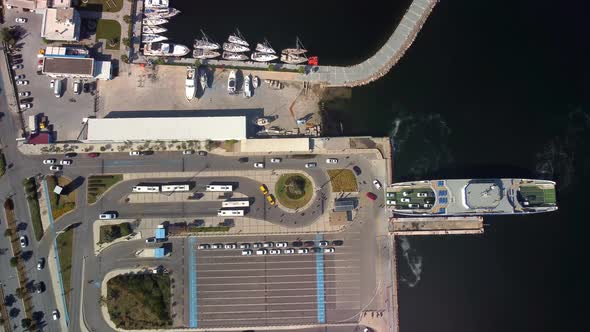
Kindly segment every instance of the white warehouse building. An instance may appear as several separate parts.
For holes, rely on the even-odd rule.
[[[246,116],[221,116],[217,117],[176,117],[154,118],[112,118],[88,119],[88,132],[86,141],[117,142],[130,141],[161,140],[165,141],[170,140],[213,140],[220,141],[233,139],[242,140],[247,138]]]

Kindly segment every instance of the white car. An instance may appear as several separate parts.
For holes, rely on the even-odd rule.
[[[279,163],[283,160],[280,158],[271,158],[270,161],[272,163]]]
[[[418,197],[424,198],[428,196],[429,195],[425,192],[418,192],[417,194],[417,198]]]
[[[309,253],[309,249],[305,248],[300,248],[302,249],[298,249],[297,252],[299,254],[305,254]]]
[[[264,244],[263,242],[263,247],[266,248],[270,248],[274,247],[274,243],[272,242],[265,242]]]
[[[225,244],[224,248],[227,249],[236,249],[237,247],[237,245],[233,243],[229,243],[231,244]]]
[[[139,151],[130,151],[129,154],[131,156],[137,156],[141,155],[141,152]]]
[[[63,165],[70,165],[72,164],[72,160],[66,159],[62,160],[60,160],[60,164]]]
[[[293,254],[295,253],[295,249],[290,248],[288,249],[284,249],[283,252],[285,254]]]
[[[382,187],[381,183],[376,179],[374,180],[372,181],[374,182],[372,182],[376,189],[381,189]]]
[[[306,163],[305,166],[305,168],[315,168],[317,165],[317,163],[313,162],[309,162],[311,163]]]
[[[25,67],[21,64],[16,64],[12,66],[12,69],[15,70],[19,69],[23,69]]]
[[[242,250],[242,251],[241,255],[244,256],[248,256],[252,255],[252,250],[246,249],[248,250]]]
[[[52,171],[58,171],[62,170],[63,166],[59,165],[53,165],[48,168]]]
[[[200,244],[198,247],[198,249],[209,249],[210,247],[210,245],[208,244]]]
[[[268,251],[265,249],[260,249],[256,251],[256,255],[266,255]]]
[[[213,249],[221,249],[223,248],[223,244],[212,244],[211,247]]]
[[[53,320],[58,320],[60,317],[59,311],[57,309],[52,312],[52,316]]]
[[[410,198],[407,198],[403,197],[399,200],[402,200],[400,201],[404,203],[408,203],[410,202]]]
[[[253,243],[252,247],[255,248],[260,248],[264,245],[261,243]]]
[[[260,162],[256,162],[255,164],[254,162],[254,168],[264,168],[264,163]]]
[[[336,164],[338,163],[338,159],[334,158],[328,158],[327,160],[326,158],[326,163],[331,164]]]
[[[74,93],[79,95],[81,93],[82,89],[82,83],[79,81],[74,81],[73,86]]]
[[[18,17],[16,19],[15,17],[15,22],[18,23],[26,23],[27,21],[27,19],[26,18]]]
[[[51,89],[53,89],[55,85],[55,80],[53,79],[51,80],[49,85]]]
[[[283,247],[287,247],[287,243],[285,242],[278,242],[277,244],[276,242],[276,247],[279,248]]]
[[[20,106],[20,109],[28,109],[32,108],[33,104],[32,106],[32,103],[22,103],[18,106]]]
[[[335,251],[335,249],[333,248],[324,248],[323,252],[326,253],[334,253]]]
[[[26,236],[23,235],[22,237],[21,235],[19,239],[21,248],[25,248],[28,244],[28,240]]]
[[[194,154],[194,150],[184,150],[182,154],[185,155],[190,155]]]
[[[56,160],[57,159],[50,158],[52,159],[47,159],[43,160],[43,164],[50,165],[51,165],[55,164]]]
[[[102,220],[116,219],[118,214],[110,212],[112,213],[105,213],[99,214],[99,219]]]
[[[27,97],[31,95],[32,94],[28,91],[24,91],[26,92],[19,92],[18,95],[20,97]]]
[[[270,252],[271,255],[277,255],[281,254],[282,250],[280,249],[271,249]]]
[[[239,248],[242,249],[248,249],[250,248],[250,244],[248,243],[243,243],[239,245]]]
[[[18,80],[17,83],[17,85],[28,85],[29,83],[29,81],[27,80]]]
[[[22,75],[15,75],[14,79],[17,80],[21,80],[25,78],[25,75],[21,74]]]

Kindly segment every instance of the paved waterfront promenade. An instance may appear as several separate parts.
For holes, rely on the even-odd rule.
[[[275,64],[277,68],[283,69],[294,70],[304,67],[305,73],[293,77],[297,80],[320,84],[324,86],[333,87],[346,86],[351,87],[364,85],[376,80],[385,75],[401,58],[413,42],[438,0],[414,0],[403,17],[398,26],[388,40],[376,54],[359,64],[347,67],[335,66],[306,66],[282,64]],[[266,70],[269,64],[265,63],[216,60],[203,60],[202,63],[218,66],[227,66],[245,68],[258,68]],[[191,58],[186,58],[174,61],[176,63],[185,63],[190,66],[195,60]],[[145,58],[140,56],[136,63],[146,62]]]

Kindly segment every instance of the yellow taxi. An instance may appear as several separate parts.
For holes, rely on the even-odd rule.
[[[276,202],[273,196],[274,195],[269,195],[267,196],[266,197],[266,198],[270,205],[272,206],[276,205]]]
[[[268,193],[268,187],[267,189],[266,185],[262,184],[259,188],[261,192],[265,195],[268,195],[269,191]]]

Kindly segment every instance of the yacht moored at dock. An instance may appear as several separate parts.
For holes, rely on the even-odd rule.
[[[156,26],[168,23],[168,20],[161,18],[144,18],[143,21],[143,25],[146,26]]]
[[[307,57],[305,55],[301,54],[281,54],[280,60],[285,63],[292,64],[298,64],[303,63],[308,61]]]
[[[156,43],[152,43],[146,44],[143,51],[144,55],[149,56],[170,56],[181,57],[186,55],[190,52],[189,48],[183,45],[179,44],[167,43],[162,43],[158,42]]]
[[[187,70],[185,84],[185,93],[187,100],[191,101],[194,97],[196,92],[196,71],[194,67],[187,67]]]
[[[167,37],[155,34],[143,34],[142,37],[142,42],[145,43],[150,43],[164,41],[168,39]]]
[[[544,213],[557,210],[555,182],[546,180],[520,179],[507,178],[503,179],[459,179],[418,181],[395,183],[386,189],[386,205],[392,208],[395,213],[402,215],[447,216],[478,215],[518,214]]]
[[[248,59],[248,56],[244,55],[245,54],[230,52],[224,51],[222,55],[222,57],[224,60],[228,60],[243,61]]]
[[[258,62],[269,62],[277,59],[278,57],[277,55],[273,54],[258,52],[253,52],[251,55],[251,59]]]
[[[204,49],[198,49],[198,48],[193,50],[193,58],[202,59],[210,59],[218,57],[222,54],[218,52],[219,51]]]
[[[238,29],[236,29],[235,33],[229,35],[228,37],[228,41],[232,43],[238,44],[244,46],[249,47],[249,45],[247,41],[246,41],[244,37]]]
[[[257,43],[256,47],[256,51],[264,53],[274,54],[276,53],[275,51],[267,40],[265,39],[266,40],[262,43]]]
[[[220,48],[219,44],[209,40],[209,39],[205,33],[201,30],[202,35],[201,39],[195,39],[194,46],[195,48],[200,49],[212,50],[216,50]]]
[[[180,11],[174,8],[167,8],[163,9],[146,9],[144,12],[145,17],[148,18],[170,18],[175,16],[180,13]]]
[[[250,50],[248,47],[238,44],[234,43],[223,43],[223,50],[225,51],[237,53],[244,52],[246,52]]]
[[[147,34],[157,34],[162,33],[167,31],[167,29],[162,27],[156,26],[152,26],[144,25],[142,28],[142,33]]]
[[[144,0],[144,7],[147,8],[168,8],[169,6],[169,0]]]

